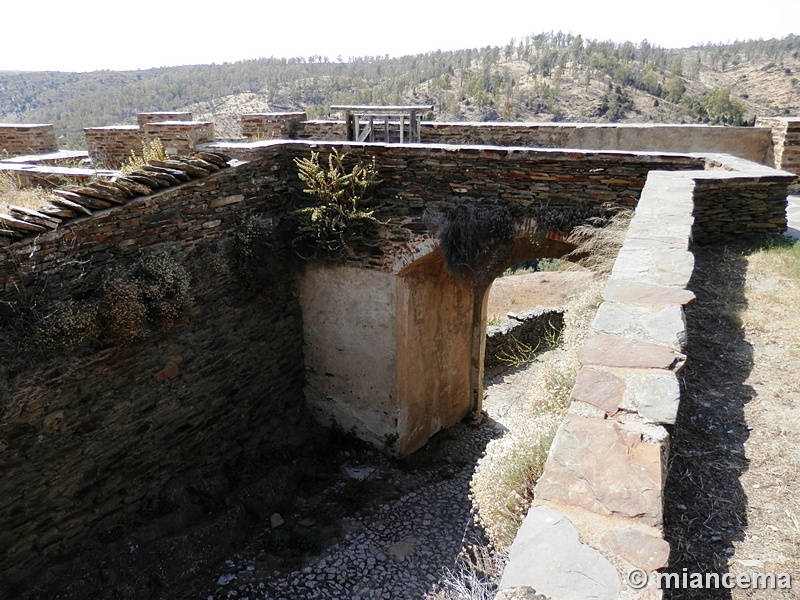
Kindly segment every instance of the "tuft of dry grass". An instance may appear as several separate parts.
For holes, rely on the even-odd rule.
[[[22,184],[18,175],[10,171],[0,171],[0,212],[7,212],[8,207],[14,205],[34,210],[46,203],[52,195],[50,191],[40,187],[27,187]]]
[[[547,360],[542,363],[530,381],[527,394],[506,435],[489,443],[471,481],[471,496],[476,520],[484,529],[494,549],[503,550],[510,545],[531,502],[533,486],[540,476],[555,434],[566,412],[572,387],[580,366],[578,355],[601,299],[602,282],[598,279],[592,282],[588,289],[566,307],[564,329],[561,336],[561,345],[550,352]]]
[[[620,249],[623,245],[626,233],[634,212],[630,210],[620,210],[611,217],[610,222],[599,218],[587,224],[576,227],[567,240],[577,246],[569,256],[578,258],[577,265],[591,270],[602,275],[609,275]]]
[[[426,595],[425,600],[493,600],[497,593],[497,585],[507,561],[504,553],[493,552],[483,544],[473,544],[466,547],[458,557],[454,568],[445,570],[440,582],[430,593]]]

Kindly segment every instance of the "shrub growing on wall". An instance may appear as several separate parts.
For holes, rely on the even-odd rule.
[[[297,253],[306,258],[336,255],[358,245],[374,245],[376,220],[372,217],[373,211],[365,208],[365,199],[370,190],[379,183],[377,168],[373,160],[371,164],[356,163],[349,169],[345,164],[346,155],[334,149],[328,156],[327,165],[320,163],[319,152],[312,152],[310,158],[295,159],[300,180],[307,186],[303,191],[314,199],[314,204],[292,211],[292,217],[297,220],[296,233],[291,245]]]
[[[508,208],[501,206],[478,206],[463,202],[440,214],[426,214],[425,220],[429,227],[436,232],[447,265],[454,272],[462,276],[475,275],[481,270],[491,264],[497,250],[503,246],[512,243],[514,239],[514,229],[513,218]]]

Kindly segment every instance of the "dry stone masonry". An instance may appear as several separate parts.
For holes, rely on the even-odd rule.
[[[55,345],[41,358],[15,353],[0,368],[0,549],[0,595],[12,597],[47,581],[40,574],[68,577],[91,549],[128,541],[141,549],[197,522],[209,509],[251,498],[244,513],[262,514],[265,506],[240,491],[270,459],[306,441],[311,414],[398,454],[414,451],[437,431],[469,415],[474,406],[476,357],[486,351],[474,326],[481,323],[480,292],[448,272],[425,215],[464,205],[513,208],[517,234],[528,239],[536,221],[549,236],[607,203],[637,207],[583,352],[569,414],[558,433],[529,514],[512,549],[502,588],[529,586],[551,598],[658,598],[657,590],[627,590],[621,574],[635,566],[649,571],[665,566],[670,549],[662,537],[662,491],[669,441],[665,425],[673,424],[680,397],[677,375],[686,359],[683,307],[695,298],[686,288],[694,264],[689,245],[785,230],[786,193],[796,176],[754,163],[766,161],[773,129],[691,128],[657,131],[652,138],[684,153],[621,150],[655,129],[614,128],[595,133],[595,140],[614,149],[585,150],[442,144],[399,145],[322,143],[326,136],[343,138],[338,124],[269,116],[251,121],[316,138],[308,141],[214,142],[210,123],[146,117],[136,135],[152,135],[194,157],[155,162],[133,173],[58,191],[58,199],[36,211],[15,209],[0,218],[0,348],[35,349],[37,326],[58,313],[65,331],[80,331],[88,314],[102,323],[106,312],[127,298],[154,298],[132,286],[131,271],[149,257],[159,257],[163,277],[190,282],[184,291],[192,301],[165,327],[150,326],[146,336],[119,344],[89,340],[71,351]],[[257,290],[237,273],[236,245],[246,223],[257,217],[268,228],[279,224],[303,194],[293,159],[345,149],[348,161],[375,161],[382,181],[373,198],[381,243],[368,250],[356,249],[343,260],[310,264],[298,275],[278,270],[268,289]],[[461,140],[570,145],[589,131],[577,126],[443,124],[438,134]],[[108,140],[129,130],[106,130],[109,160],[118,160],[133,137],[116,145]],[[709,153],[709,146],[729,146],[741,139],[738,155]],[[792,136],[784,135],[774,153],[787,161]],[[541,250],[559,248],[557,238],[544,236]],[[122,295],[110,296],[108,281],[121,282]],[[100,133],[92,152],[103,153]]]

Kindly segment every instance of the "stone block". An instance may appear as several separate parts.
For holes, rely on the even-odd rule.
[[[645,439],[647,435],[639,427],[610,420],[593,419],[569,414],[557,434],[544,470],[535,490],[536,500],[578,507],[602,515],[616,515],[635,519],[652,526],[660,526],[663,518],[662,495],[663,482],[662,441]]]
[[[499,585],[500,590],[524,586],[529,586],[552,600],[573,600],[577,598],[591,598],[599,600],[618,600],[621,588],[616,569],[600,552],[582,543],[579,539],[577,530],[563,514],[549,507],[538,506],[531,508],[524,520],[509,551],[509,560]]]
[[[605,302],[599,307],[592,325],[592,332],[612,334],[631,339],[645,341],[667,346],[676,350],[682,350],[686,343],[686,325],[682,307],[677,305],[653,306],[632,305],[610,302]]]
[[[582,364],[611,367],[680,370],[685,362],[685,355],[668,347],[644,341],[624,338],[617,335],[601,333],[596,333],[589,336],[585,342],[579,358]]]

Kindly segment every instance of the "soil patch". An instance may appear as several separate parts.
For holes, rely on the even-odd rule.
[[[594,276],[590,271],[555,271],[539,272],[501,277],[495,280],[489,292],[487,317],[505,317],[508,312],[518,313],[541,306],[562,306],[586,288]]]

